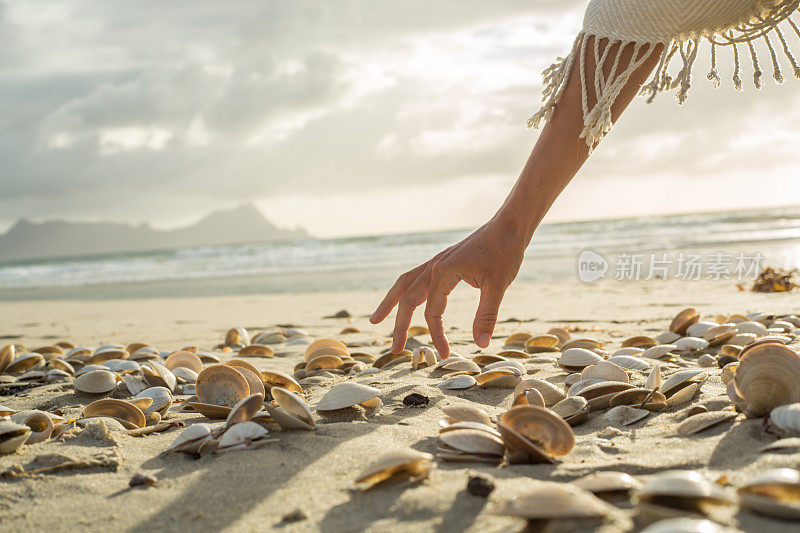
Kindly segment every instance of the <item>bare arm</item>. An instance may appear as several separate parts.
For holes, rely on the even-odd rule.
[[[479,347],[488,347],[496,323],[500,305],[506,290],[516,277],[533,233],[555,200],[584,164],[589,153],[586,143],[580,136],[583,128],[583,115],[581,101],[580,64],[576,61],[564,92],[550,119],[543,129],[529,158],[509,196],[492,219],[461,242],[445,250],[427,262],[401,275],[370,318],[371,323],[379,323],[398,305],[391,351],[399,352],[405,345],[414,310],[427,300],[425,315],[433,342],[442,357],[446,358],[450,352],[443,321],[448,296],[461,280],[481,291],[480,301],[473,325],[473,337]],[[660,46],[655,49],[645,49],[639,53],[651,55],[631,77],[612,107],[612,118],[615,122],[634,97],[657,63],[661,50]],[[593,89],[595,67],[593,54],[587,54],[586,69],[589,109],[594,105],[595,97]],[[633,46],[623,50],[622,59],[623,65],[633,53]],[[609,63],[604,69],[607,77],[611,67]],[[605,48],[605,40],[600,40],[601,51]]]

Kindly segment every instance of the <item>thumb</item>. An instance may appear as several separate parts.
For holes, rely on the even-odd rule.
[[[486,285],[481,288],[481,294],[478,307],[473,324],[473,336],[476,343],[479,347],[484,348],[488,347],[497,321],[499,308],[505,293],[505,288],[501,288],[493,285]]]

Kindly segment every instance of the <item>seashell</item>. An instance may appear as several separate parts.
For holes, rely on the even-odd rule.
[[[29,427],[31,431],[24,443],[29,445],[45,441],[51,437],[54,429],[53,421],[48,414],[42,411],[35,410],[24,413],[24,418],[20,420],[15,417],[11,420]]]
[[[769,324],[769,330],[779,330],[785,333],[791,332],[795,327],[792,323],[782,320],[775,320]]]
[[[711,329],[720,325],[720,323],[708,320],[701,320],[689,326],[686,330],[685,335],[693,337],[703,337],[704,334]]]
[[[404,350],[397,354],[392,354],[392,358],[387,362],[381,366],[381,369],[388,369],[412,361],[413,357],[413,353],[409,350]]]
[[[417,347],[413,352],[412,361],[412,368],[415,370],[426,366],[430,367],[435,366],[438,361],[437,353],[432,349],[426,346]]]
[[[723,422],[729,421],[734,419],[738,416],[736,412],[730,411],[712,411],[694,415],[689,417],[678,425],[677,430],[678,434],[683,435],[692,435],[698,433]]]
[[[279,425],[284,429],[300,429],[311,430],[315,429],[315,424],[312,413],[304,400],[299,396],[293,392],[280,387],[273,387],[272,391],[275,401],[278,405],[278,409],[268,404],[266,409]]]
[[[479,365],[481,368],[489,364],[494,363],[500,361],[507,361],[507,359],[501,356],[488,354],[480,354],[473,357],[472,361]]]
[[[684,404],[692,401],[700,387],[700,383],[692,383],[678,390],[668,397],[665,403],[667,406],[672,407]]]
[[[695,383],[702,383],[706,378],[707,374],[703,370],[697,369],[685,369],[674,372],[661,385],[661,392],[668,398],[683,388]]]
[[[557,364],[568,371],[579,372],[588,366],[596,364],[604,359],[588,349],[580,348],[570,348],[564,350]]]
[[[778,343],[761,341],[744,348],[740,354],[738,366],[733,380],[738,393],[746,403],[746,414],[753,417],[764,416],[774,407],[800,401],[800,355],[787,347]]]
[[[602,343],[594,339],[588,338],[575,338],[571,339],[561,344],[562,352],[572,348],[580,348],[589,350],[593,350],[604,347]]]
[[[110,398],[105,398],[93,402],[86,407],[82,414],[82,418],[107,417],[113,418],[122,424],[128,429],[143,428],[146,424],[145,415],[139,407],[127,401]]]
[[[596,378],[611,381],[628,382],[629,380],[628,374],[620,367],[613,363],[606,360],[604,360],[585,368],[584,369],[581,374],[582,379],[589,379]]]
[[[669,330],[680,335],[685,335],[688,327],[693,324],[699,321],[700,317],[699,313],[694,308],[688,308],[683,310],[675,316],[670,325]]]
[[[514,388],[520,381],[519,377],[514,373],[506,369],[497,369],[483,372],[474,378],[480,388]]]
[[[198,399],[203,403],[231,407],[250,394],[249,385],[244,375],[237,371],[235,367],[224,365],[216,365],[205,368],[198,376],[196,386]]]
[[[502,440],[493,434],[484,431],[471,429],[458,429],[439,434],[439,457],[444,460],[458,460],[460,455],[465,455],[465,459],[482,458],[491,462],[498,462],[506,452]]]
[[[264,400],[264,395],[260,393],[256,393],[249,396],[240,401],[232,408],[227,417],[225,427],[226,429],[236,424],[248,421],[260,410]]]
[[[502,415],[498,423],[498,427],[503,437],[503,443],[511,455],[520,452],[528,455],[529,462],[553,462],[552,457],[564,456],[571,451],[575,443],[574,433],[569,425],[561,416],[550,410],[542,407],[530,405],[515,406]]]
[[[147,347],[139,349],[135,352],[131,353],[129,359],[136,361],[148,361],[158,359],[160,358],[159,352],[151,347]]]
[[[41,354],[35,353],[25,353],[8,363],[3,372],[10,374],[17,374],[43,367],[45,364],[45,359]]]
[[[252,371],[249,367],[239,364],[234,365],[225,365],[232,368],[244,377],[248,386],[248,395],[253,394],[260,394],[265,395],[266,393],[261,376],[260,371]],[[241,363],[241,361],[237,361],[237,363]]]
[[[697,359],[697,363],[699,367],[706,368],[717,367],[717,359],[713,356],[708,354],[704,354]]]
[[[760,514],[790,520],[800,520],[800,474],[797,470],[786,468],[777,468],[760,473],[749,479],[737,490],[742,506]]]
[[[239,351],[239,356],[249,356],[262,357],[267,358],[275,356],[275,351],[271,348],[263,344],[251,344],[246,346]]]
[[[263,439],[268,435],[268,431],[260,425],[250,421],[240,423],[236,424],[227,429],[223,435],[219,439],[219,445],[216,452],[222,452],[246,446],[252,442],[258,440]]]
[[[563,418],[566,422],[572,426],[576,425],[584,421],[590,411],[587,400],[579,396],[571,396],[562,400],[551,407],[551,410]]]
[[[294,337],[303,337],[307,334],[301,330],[293,330],[295,333],[284,333],[279,331],[277,332],[266,332],[257,334],[256,336],[252,338],[252,343],[257,344],[267,345],[274,344],[280,344],[286,341],[287,336]]]
[[[438,386],[439,388],[449,390],[461,390],[470,388],[478,384],[473,376],[469,375],[461,375],[457,375],[442,381]]]
[[[149,398],[152,399],[152,403],[147,407],[143,411],[145,415],[155,412],[159,413],[163,416],[171,406],[174,399],[170,390],[165,387],[151,387],[141,392],[134,396],[134,400],[145,398]]]
[[[761,447],[758,451],[761,453],[780,452],[780,453],[784,452],[795,453],[800,450],[800,438],[794,437],[789,438],[784,438]]]
[[[58,358],[54,358],[48,362],[48,365],[51,369],[64,371],[71,375],[75,373],[73,366],[66,361]]]
[[[269,390],[273,387],[279,387],[300,394],[304,393],[300,384],[290,375],[284,372],[276,370],[267,370],[261,372],[261,376],[264,383],[265,389]]]
[[[440,408],[447,415],[449,423],[466,422],[474,422],[486,425],[491,425],[491,420],[488,414],[482,409],[476,406],[467,404],[468,405],[449,405]]]
[[[198,374],[194,371],[188,368],[184,367],[178,367],[173,370],[173,374],[174,374],[177,380],[185,384],[187,383],[192,384],[196,383],[197,378]]]
[[[602,415],[601,419],[607,426],[620,425],[627,426],[632,425],[646,418],[651,413],[647,409],[643,409],[626,405],[619,405],[610,409]]]
[[[308,361],[310,355],[322,348],[336,348],[347,353],[347,346],[342,342],[336,339],[328,338],[324,338],[313,342],[305,349],[305,360]]]
[[[739,346],[741,347],[749,345],[758,340],[757,336],[753,334],[736,334],[731,337],[725,341],[727,344]]]
[[[311,372],[315,370],[320,370],[337,369],[341,367],[344,361],[338,356],[330,354],[322,355],[309,360],[305,367],[306,372]]]
[[[523,332],[518,332],[512,334],[507,337],[504,343],[504,347],[513,346],[524,347],[527,340],[533,337],[533,335],[529,333]]]
[[[128,390],[131,394],[135,396],[149,387],[144,381],[134,376],[125,373],[122,377],[125,384]]]
[[[182,431],[169,447],[166,451],[172,451],[190,453],[196,453],[202,443],[206,440],[211,438],[212,428],[209,424],[201,423],[197,423],[188,427]]]
[[[322,397],[315,407],[316,411],[329,411],[347,408],[370,401],[377,397],[380,393],[379,389],[362,384],[353,382],[343,382],[335,385]]]
[[[433,455],[411,449],[400,449],[386,452],[366,467],[356,478],[356,483],[366,484],[368,489],[389,480],[405,480],[420,481],[427,477],[433,465]]]
[[[450,372],[467,372],[477,374],[481,372],[480,366],[476,363],[470,360],[457,358],[443,365],[441,369]]]
[[[506,369],[510,370],[519,376],[525,373],[527,369],[523,364],[517,361],[506,360],[504,361],[500,361],[493,363],[491,363],[483,367],[483,371]]]
[[[788,437],[793,436],[800,437],[800,403],[792,403],[773,408],[770,412],[768,422],[770,430],[782,437]]]
[[[126,359],[111,359],[100,364],[100,366],[104,367],[113,372],[121,374],[127,374],[140,372],[141,368],[140,363]],[[57,360],[53,359],[51,363]]]
[[[390,352],[385,353],[379,357],[372,363],[375,368],[381,369],[393,361],[400,358],[408,356],[410,354],[409,360],[413,359],[413,353],[406,354],[407,350],[404,350],[397,354],[394,354]],[[316,354],[312,354],[313,357]]]
[[[728,323],[730,324],[723,324],[710,328],[703,334],[702,338],[708,341],[710,346],[719,345],[732,338],[736,333],[736,325]]]
[[[18,424],[9,420],[0,420],[0,455],[8,454],[15,451],[27,441],[28,437],[31,432],[31,428],[23,424]]]
[[[87,364],[76,371],[75,377],[77,377],[88,372],[96,370],[109,370],[108,366],[96,364]]]
[[[107,370],[92,370],[75,378],[73,385],[77,391],[90,394],[103,394],[111,392],[116,386],[116,376],[111,372]]]
[[[590,410],[602,409],[608,407],[611,398],[621,391],[634,388],[633,386],[626,382],[602,381],[602,382],[589,385],[581,390],[576,395],[587,399]]]
[[[531,355],[524,351],[516,349],[510,348],[506,348],[497,352],[497,357],[509,358],[530,359]]]
[[[551,327],[546,333],[554,335],[559,338],[559,346],[563,346],[564,343],[568,341],[571,337],[570,333],[565,329],[561,327]]]
[[[792,339],[785,335],[769,334],[765,336],[758,339],[761,341],[767,342],[772,341],[777,342],[782,344],[786,344],[790,343]]]
[[[545,408],[545,402],[541,394],[535,389],[528,389],[521,392],[517,395],[514,398],[512,405],[537,405]]]
[[[214,354],[206,352],[197,352],[196,354],[204,364],[217,364],[221,362],[220,358]]]
[[[15,346],[12,344],[7,344],[0,347],[0,373],[4,372],[7,366],[14,360],[16,352]]]
[[[648,361],[631,355],[615,355],[606,360],[606,362],[612,363],[624,369],[644,371],[649,370],[651,366]]]
[[[111,360],[120,359],[127,359],[131,356],[123,347],[114,345],[115,346],[107,346],[102,348],[98,348],[88,360],[89,363],[94,364],[100,364]]]
[[[367,364],[371,364],[376,360],[373,356],[367,353],[361,352],[354,352],[349,355],[354,359],[363,362]]]
[[[187,368],[198,374],[203,371],[203,363],[200,357],[194,353],[189,351],[176,351],[169,355],[164,362],[164,366],[171,371],[174,371],[175,369],[180,367]]]
[[[574,480],[571,484],[594,494],[599,497],[604,498],[619,496],[626,496],[632,491],[642,488],[642,483],[632,476],[626,473],[611,471],[598,471]]]
[[[641,357],[651,359],[660,359],[665,357],[670,356],[672,351],[678,349],[677,344],[663,344],[654,346],[647,349],[639,356]]]
[[[551,334],[546,334],[542,335],[531,336],[524,344],[526,353],[531,353],[551,352],[558,351],[558,346],[560,343],[559,337]]]
[[[209,404],[201,402],[193,402],[189,401],[184,404],[183,410],[193,410],[210,419],[226,419],[233,408],[226,406]]]
[[[661,344],[670,344],[679,339],[682,335],[669,331],[665,331],[655,336],[654,339],[658,341]]]
[[[736,330],[738,334],[753,334],[759,337],[767,335],[767,327],[763,324],[759,322],[751,321],[744,321],[736,324]]]
[[[636,336],[627,339],[621,343],[621,348],[634,347],[647,349],[658,345],[660,343],[655,339],[648,336]]]
[[[741,533],[740,530],[724,526],[710,520],[697,518],[680,517],[660,520],[642,529],[640,533]]]
[[[572,373],[564,377],[564,385],[568,387],[570,387],[576,383],[582,380],[581,375],[582,374]]]
[[[224,344],[227,346],[231,346],[246,345],[250,344],[250,336],[246,329],[242,327],[236,327],[228,330],[226,334]]]
[[[737,361],[726,364],[722,369],[720,376],[722,382],[726,385],[731,382],[734,378],[739,366],[739,362]]]
[[[550,382],[534,378],[528,378],[519,382],[515,388],[514,395],[515,396],[527,389],[535,389],[540,393],[545,402],[545,406],[551,406],[566,398],[566,394],[558,387]]]
[[[717,508],[733,505],[734,501],[725,489],[716,484],[710,482],[697,472],[680,470],[673,470],[663,472],[650,476],[636,493],[635,500],[641,516],[649,520],[665,518],[691,516],[698,516],[702,517],[715,512]]]
[[[655,365],[647,377],[645,387],[652,390],[660,390],[662,382],[661,368],[660,363],[656,363]]]
[[[440,434],[448,431],[453,431],[461,429],[467,429],[483,431],[493,435],[498,438],[502,438],[500,432],[493,428],[492,426],[476,422],[460,422],[450,423],[446,420],[440,420],[439,423],[440,427],[439,432]]]
[[[0,405],[0,418],[13,415],[17,413],[17,411],[10,408],[4,405]]]
[[[615,351],[611,356],[640,356],[645,350],[644,348],[630,347],[625,348],[621,348]]]
[[[142,375],[147,383],[154,387],[159,386],[168,388],[170,391],[174,391],[177,381],[173,373],[163,365],[155,361],[150,361],[141,366]]]
[[[681,351],[688,352],[700,350],[707,348],[709,344],[705,339],[694,337],[683,337],[683,338],[676,340],[674,344],[676,350]]]
[[[572,396],[577,394],[589,386],[595,384],[604,382],[605,380],[597,378],[593,378],[589,379],[582,379],[576,382],[567,389],[567,396]]]
[[[615,394],[609,401],[609,406],[613,408],[617,406],[624,405],[635,406],[647,409],[648,404],[655,403],[666,403],[666,397],[661,393],[652,389],[644,388],[631,388]]]
[[[596,519],[611,515],[615,512],[612,507],[595,496],[591,493],[571,484],[553,484],[549,483],[540,485],[521,494],[515,494],[513,498],[499,502],[491,513],[498,515],[511,516],[538,522],[547,520],[580,519]],[[581,530],[590,528],[578,528]]]

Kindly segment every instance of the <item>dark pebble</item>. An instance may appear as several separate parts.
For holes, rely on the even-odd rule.
[[[478,476],[470,476],[467,486],[467,492],[472,495],[485,498],[489,496],[495,488],[495,485],[488,479]]]
[[[421,394],[417,393],[411,393],[404,397],[403,404],[407,406],[425,406],[429,404],[429,398]]]

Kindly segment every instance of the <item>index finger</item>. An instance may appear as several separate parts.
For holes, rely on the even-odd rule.
[[[449,343],[444,330],[443,315],[447,305],[447,298],[452,291],[460,281],[459,277],[453,274],[446,274],[433,277],[431,284],[425,311],[425,316],[433,343],[442,359],[449,357],[450,351]]]
[[[371,323],[376,324],[382,322],[399,302],[404,293],[419,276],[428,264],[424,263],[401,275],[387,293],[384,298],[373,313],[369,318]]]

